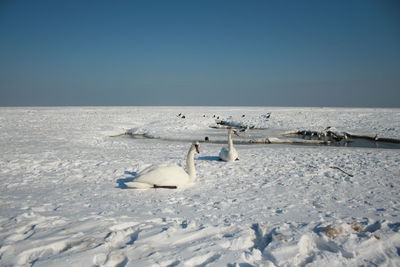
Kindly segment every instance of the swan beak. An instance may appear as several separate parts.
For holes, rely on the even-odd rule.
[[[233,132],[236,136],[240,137],[240,136],[237,131],[234,130]]]
[[[198,144],[195,145],[196,151],[198,153],[200,153],[200,149]]]

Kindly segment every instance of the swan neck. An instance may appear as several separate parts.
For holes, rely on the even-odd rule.
[[[228,133],[228,144],[229,148],[233,147],[232,134],[232,130],[229,130]]]
[[[193,182],[196,178],[196,174],[194,162],[195,147],[193,146],[192,145],[187,155],[186,163],[187,167],[187,171]]]

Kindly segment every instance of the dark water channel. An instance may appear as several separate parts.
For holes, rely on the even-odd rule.
[[[385,141],[381,140],[375,141],[372,137],[364,138],[360,138],[352,137],[345,141],[344,139],[336,141],[327,137],[309,136],[304,136],[300,134],[288,135],[289,136],[283,135],[286,131],[277,129],[256,129],[252,130],[249,130],[245,132],[239,132],[240,137],[234,136],[233,138],[235,145],[239,145],[243,144],[248,145],[258,145],[250,141],[255,140],[264,140],[272,138],[277,138],[280,140],[286,140],[288,141],[281,144],[293,145],[316,146],[321,146],[365,148],[390,149],[400,149],[400,140],[392,139],[388,139]],[[227,142],[227,133],[226,129],[213,129],[209,128],[198,132],[194,135],[187,138],[159,138],[159,140],[185,142],[192,140],[201,140],[203,141],[207,138],[212,143],[223,144]],[[330,141],[323,144],[313,144],[307,143],[311,140],[319,141]],[[148,137],[139,135],[137,136],[130,136],[136,139],[152,139]]]
[[[324,146],[345,147],[358,147],[369,148],[390,149],[400,149],[400,143],[391,142],[383,141],[376,141],[364,138],[349,138],[348,142],[343,140],[339,141],[336,141],[332,140],[327,144],[323,144]],[[292,139],[313,140],[320,140],[317,138],[308,138],[301,135],[296,135],[294,136],[289,136],[286,138]],[[320,146],[322,145],[317,145]]]
[[[302,144],[297,142],[292,145],[318,146],[350,147],[374,148],[385,149],[400,149],[400,144],[399,140],[384,141],[380,140],[376,141],[369,138],[364,138],[352,137],[345,141],[344,139],[340,141],[331,140],[328,138],[324,139],[324,137],[318,138],[318,136],[304,136],[299,134],[297,135],[282,136],[286,131],[274,129],[262,129],[258,130],[250,130],[242,134],[240,133],[244,138],[257,139],[268,137],[274,137],[282,139],[287,139],[296,141],[307,140],[314,140],[331,141],[326,144]],[[289,146],[293,144],[288,143]]]

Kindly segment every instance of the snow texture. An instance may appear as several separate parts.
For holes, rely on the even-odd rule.
[[[203,140],[206,133],[226,137],[226,130],[208,128],[215,123],[216,117],[277,132],[300,129],[324,130],[327,125],[343,131],[396,138],[400,138],[400,109],[224,107],[51,107],[45,108],[0,108],[0,266],[284,266],[400,266],[400,202],[399,198],[400,174],[400,149],[389,149],[283,145],[235,145],[241,160],[234,162],[218,162],[218,152],[224,144],[201,143],[201,152],[195,159],[197,178],[193,186],[182,189],[161,189],[139,190],[125,188],[125,183],[132,181],[139,172],[150,164],[175,163],[184,166],[189,142],[133,138],[129,136],[109,137],[129,130],[158,137]],[[252,134],[250,130],[242,134]]]

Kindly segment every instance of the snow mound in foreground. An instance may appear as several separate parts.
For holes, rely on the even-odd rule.
[[[307,224],[299,224],[295,222],[288,222],[280,224],[256,223],[249,225],[213,225],[205,224],[199,225],[194,221],[181,220],[177,218],[144,220],[139,222],[129,217],[110,218],[99,216],[84,217],[75,222],[56,216],[45,216],[29,211],[14,218],[15,228],[2,232],[1,261],[3,265],[29,265],[38,263],[42,266],[54,266],[61,262],[67,261],[74,266],[88,266],[92,265],[109,266],[155,266],[168,266],[173,265],[194,266],[212,264],[220,266],[241,266],[245,264],[253,266],[263,265],[272,266],[296,266],[329,264],[331,266],[390,265],[395,266],[400,264],[398,249],[400,245],[400,224],[387,221],[378,221],[372,222],[367,219],[362,219],[358,222],[329,225],[319,222],[311,222]],[[10,221],[0,224],[4,229]]]

